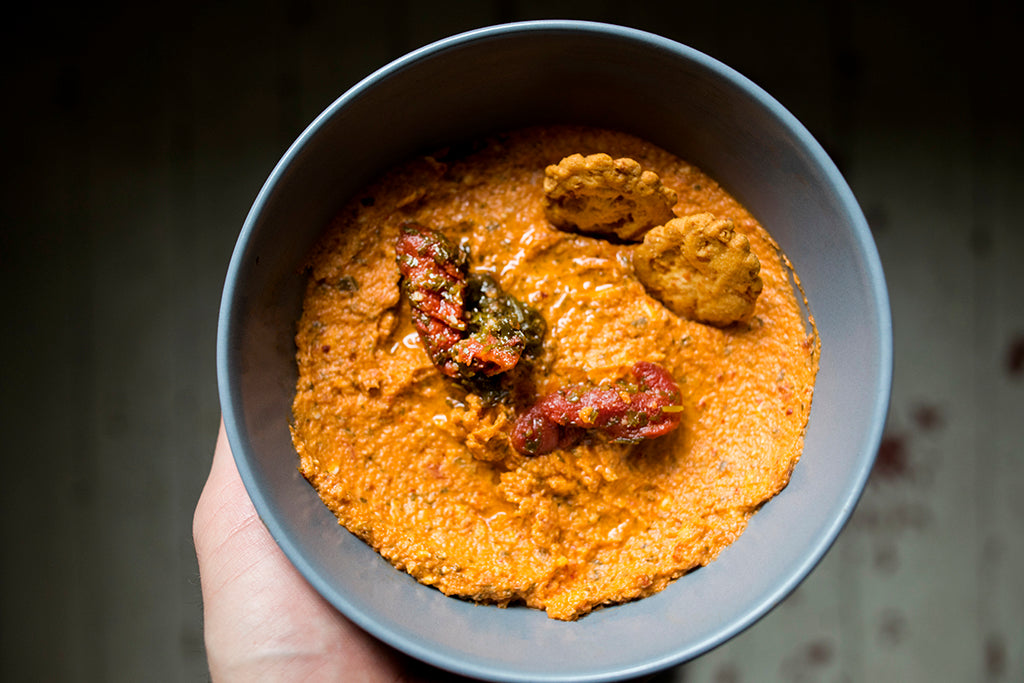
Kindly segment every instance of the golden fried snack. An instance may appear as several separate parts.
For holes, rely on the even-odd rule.
[[[731,219],[720,219],[710,213],[702,213],[672,220],[647,232],[634,254],[634,267],[638,277],[650,294],[661,301],[668,308],[680,316],[717,326],[725,326],[747,318],[752,314],[756,300],[764,285],[759,274],[760,263],[756,255],[751,252],[747,237],[735,231]]]
[[[621,239],[639,241],[646,230],[671,220],[674,216],[672,209],[677,200],[676,192],[664,186],[656,173],[643,170],[638,162],[629,158],[614,159],[604,152],[585,156],[573,154],[546,168],[544,183],[544,206],[547,219],[559,229],[616,236]]]

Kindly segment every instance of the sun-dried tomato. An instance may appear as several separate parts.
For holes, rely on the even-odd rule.
[[[515,421],[510,436],[513,447],[522,454],[538,455],[573,446],[588,428],[601,431],[615,441],[632,443],[666,434],[676,429],[681,421],[681,394],[677,383],[663,367],[654,363],[642,361],[632,365],[629,376],[606,385],[574,384],[547,394]]]
[[[413,323],[432,362],[446,376],[467,380],[481,376],[492,377],[515,368],[524,352],[536,352],[544,333],[544,322],[537,312],[501,290],[490,276],[468,276],[469,251],[454,245],[439,231],[416,224],[408,224],[403,227],[396,245],[396,257],[403,280],[402,285],[411,303]]]

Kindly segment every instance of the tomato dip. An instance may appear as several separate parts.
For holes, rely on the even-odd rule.
[[[706,565],[741,535],[754,512],[785,487],[801,454],[821,345],[789,263],[767,231],[711,177],[666,151],[626,133],[582,127],[544,126],[515,131],[410,160],[392,169],[351,199],[334,219],[308,262],[308,283],[296,336],[298,375],[291,430],[302,473],[346,528],[369,544],[397,568],[449,595],[501,606],[524,603],[560,620],[574,620],[596,607],[649,596],[692,569]],[[646,291],[633,269],[634,243],[557,229],[544,217],[544,168],[570,155],[599,153],[636,160],[676,193],[675,216],[709,212],[730,219],[760,261],[763,286],[750,319],[719,328],[679,317]],[[448,378],[432,363],[413,324],[396,257],[396,240],[409,222],[433,228],[469,252],[469,272],[490,276],[505,291],[541,315],[546,326],[540,350],[517,371],[513,385],[496,398]],[[605,383],[639,362],[659,364],[679,385],[679,427],[670,433],[630,444],[590,431],[569,447],[531,456],[510,447],[513,422],[537,399],[571,383]]]

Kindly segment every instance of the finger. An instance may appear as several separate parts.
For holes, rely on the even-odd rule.
[[[225,544],[233,539],[236,545],[235,552],[240,551],[255,558],[266,552],[277,552],[276,545],[263,527],[245,489],[230,449],[223,423],[221,422],[217,438],[210,472],[195,510],[193,522],[193,534],[204,590],[218,590],[225,577],[220,576],[224,558],[231,558],[232,569],[243,563],[232,553],[216,553]]]

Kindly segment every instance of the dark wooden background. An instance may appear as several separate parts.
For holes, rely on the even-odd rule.
[[[893,400],[883,447],[865,496],[833,550],[803,585],[765,619],[723,647],[663,677],[674,681],[1024,681],[1024,305],[1019,281],[1024,243],[1020,41],[1023,27],[1018,3],[981,1],[967,5],[855,2],[646,3],[613,1],[263,2],[20,4],[5,10],[0,31],[0,146],[4,162],[0,201],[3,471],[0,475],[0,679],[15,681],[192,681],[206,678],[198,581],[190,530],[192,511],[208,467],[218,421],[214,345],[220,290],[233,243],[253,199],[278,158],[314,116],[363,76],[413,48],[460,31],[511,20],[581,17],[653,31],[702,50],[755,80],[801,120],[835,158],[866,212],[881,254],[892,298],[896,358]]]

